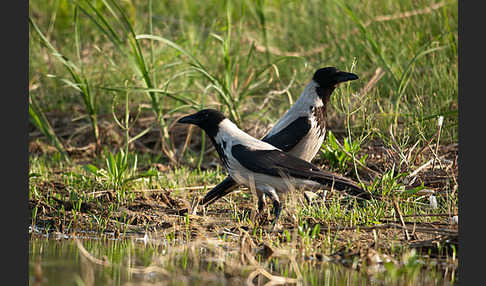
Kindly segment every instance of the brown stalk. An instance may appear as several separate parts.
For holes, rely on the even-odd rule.
[[[395,197],[393,197],[393,206],[398,215],[399,215],[400,221],[402,225],[407,241],[409,241],[411,238],[407,230],[407,228],[404,219],[397,201]]]

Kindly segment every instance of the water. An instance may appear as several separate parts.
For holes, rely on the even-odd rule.
[[[148,265],[153,257],[155,249],[133,240],[117,240],[108,238],[98,239],[83,239],[79,241],[88,254],[84,253],[73,238],[50,239],[44,238],[35,238],[30,240],[29,249],[29,277],[30,285],[124,285],[128,282],[137,282],[152,281],[157,277],[157,273],[138,274],[125,267],[132,264]]]
[[[220,244],[216,241],[194,243],[183,245],[179,242],[145,238],[115,239],[109,237],[99,238],[79,239],[80,244],[72,236],[56,235],[49,237],[32,237],[29,246],[29,285],[237,285],[246,284],[248,277],[256,273],[257,266],[274,275],[273,279],[289,279],[287,285],[297,281],[302,285],[451,285],[449,279],[443,279],[444,272],[423,271],[423,262],[417,267],[406,267],[391,269],[384,268],[372,274],[369,269],[354,270],[350,267],[314,258],[295,260],[282,256],[256,262],[260,258],[255,255],[255,264],[241,255],[243,251],[234,244]],[[263,285],[270,280],[262,275],[256,276],[252,281],[256,285]]]

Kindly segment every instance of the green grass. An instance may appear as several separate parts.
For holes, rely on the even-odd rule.
[[[161,115],[183,107],[197,108],[199,104],[220,105],[230,117],[239,123],[260,119],[261,112],[269,109],[264,122],[271,123],[291,105],[287,97],[297,98],[314,70],[322,66],[333,65],[349,70],[355,62],[354,70],[361,78],[346,92],[337,92],[332,101],[331,116],[342,122],[345,114],[338,102],[339,98],[357,101],[355,94],[366,84],[379,66],[387,72],[370,93],[364,95],[351,123],[353,129],[387,137],[389,125],[394,124],[400,140],[419,140],[422,133],[426,138],[435,132],[435,117],[445,115],[443,141],[457,142],[457,9],[455,1],[446,1],[444,6],[429,13],[385,21],[372,21],[377,17],[404,11],[419,10],[428,6],[429,2],[399,3],[376,1],[362,6],[360,1],[347,1],[345,5],[338,1],[305,1],[299,5],[289,2],[266,2],[258,9],[249,1],[235,1],[231,6],[213,1],[204,6],[184,0],[171,5],[161,2],[133,6],[127,2],[120,7],[111,1],[100,1],[93,5],[87,5],[91,1],[79,1],[82,13],[75,14],[75,4],[61,0],[57,11],[51,12],[49,5],[31,4],[31,17],[43,32],[51,27],[50,42],[68,58],[79,58],[86,78],[92,85],[91,93],[98,98],[99,114],[107,110],[114,91],[103,88],[123,87],[123,82],[140,89],[130,97],[132,103],[147,102],[156,114]],[[62,66],[41,44],[39,37],[31,31],[30,79],[44,83],[31,94],[46,111],[57,108],[56,101],[70,96],[69,84],[45,76],[52,74],[61,79],[70,77]],[[326,48],[311,55],[282,60],[282,55],[258,52],[249,39],[255,39],[258,47],[277,47],[280,52],[293,51],[303,54],[318,47]],[[270,91],[281,90],[292,81],[295,71],[295,78],[287,96],[272,96],[269,106],[257,111],[251,107],[262,103]],[[149,40],[135,35],[151,35],[165,41]],[[178,96],[174,98],[167,98],[163,91]],[[276,63],[270,70],[266,69],[267,63]],[[76,19],[74,27],[70,23],[71,17]],[[160,122],[162,130],[168,124]],[[262,33],[262,21],[266,30]]]
[[[144,226],[149,230],[165,218],[174,228],[165,232],[167,240],[190,236],[193,224],[209,229],[202,217],[227,227],[248,228],[253,240],[279,245],[290,232],[277,235],[251,221],[256,200],[248,190],[221,199],[214,207],[199,208],[195,214],[177,216],[171,214],[152,222],[130,224],[132,220],[154,217],[155,205],[141,212],[145,215],[138,217],[125,209],[145,203],[145,196],[166,191],[181,205],[168,208],[192,210],[194,201],[225,176],[208,144],[198,128],[189,132],[174,123],[178,117],[205,107],[217,107],[251,135],[260,136],[295,102],[317,67],[332,66],[358,74],[361,79],[341,85],[334,93],[328,110],[329,136],[314,163],[360,181],[370,181],[369,191],[387,198],[362,205],[335,194],[309,205],[301,195],[290,194],[282,218],[285,226],[295,230],[299,238],[292,238],[310,249],[317,244],[327,256],[338,250],[354,251],[372,231],[358,231],[360,240],[330,228],[372,226],[399,215],[392,202],[395,196],[404,218],[412,216],[415,223],[447,223],[447,218],[429,214],[457,214],[457,165],[447,147],[458,142],[457,63],[457,1],[445,1],[432,4],[428,1],[278,1],[141,1],[75,1],[54,0],[46,2],[30,1],[29,86],[32,152],[30,156],[29,197],[32,225],[42,226],[44,231],[72,232],[80,228],[104,233],[109,231],[128,232]],[[418,173],[418,179],[441,179],[436,187],[438,208],[432,210],[423,186],[411,184],[414,172],[423,166],[433,166]],[[389,266],[385,280],[393,284],[400,275],[416,276],[413,256],[401,259],[405,268]],[[395,247],[393,241],[405,239],[403,233],[388,238],[378,231],[375,237],[384,239],[383,251],[397,258],[408,251],[407,247]],[[272,273],[284,274],[292,271],[283,265]],[[92,152],[83,153],[93,142],[96,146]],[[164,204],[162,199],[154,196],[157,205]],[[437,125],[441,115],[444,124]]]

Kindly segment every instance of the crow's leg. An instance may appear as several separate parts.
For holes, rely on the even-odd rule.
[[[274,200],[273,203],[273,210],[275,217],[273,222],[271,223],[274,225],[276,224],[278,220],[281,213],[282,208],[282,204],[278,200]]]
[[[262,212],[264,207],[265,207],[265,194],[261,191],[257,189],[256,191],[258,199],[258,212],[260,213]]]
[[[265,203],[265,194],[261,191],[258,189],[256,189],[256,192],[258,200],[258,210],[256,215],[254,219],[255,219],[255,221],[258,225],[262,225],[266,220],[267,219],[264,211]]]
[[[269,196],[273,203],[273,212],[275,216],[274,220],[272,222],[273,228],[276,225],[278,220],[281,213],[282,207],[279,196],[278,195],[276,191],[273,187],[267,185],[262,188],[260,188],[262,192]]]

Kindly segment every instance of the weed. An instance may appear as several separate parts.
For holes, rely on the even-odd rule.
[[[326,136],[326,140],[323,145],[320,152],[320,158],[330,165],[328,165],[330,169],[342,173],[346,173],[353,164],[353,156],[359,152],[361,148],[361,142],[358,141],[354,141],[348,137],[344,138],[344,142],[342,146],[337,140],[332,131],[328,131]],[[365,154],[358,160],[361,164],[366,165],[365,161],[368,156],[369,155]]]

